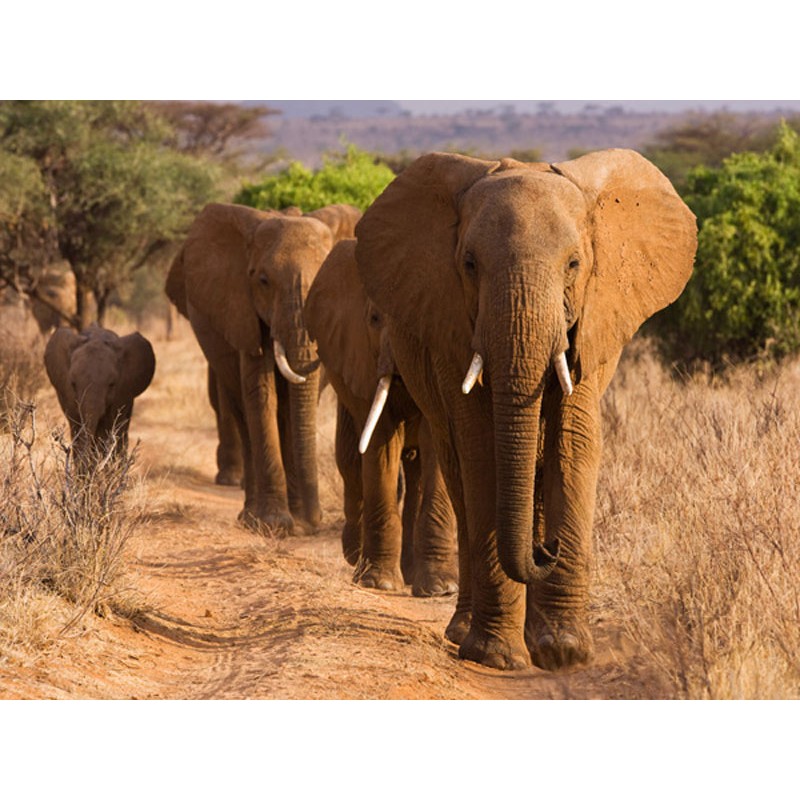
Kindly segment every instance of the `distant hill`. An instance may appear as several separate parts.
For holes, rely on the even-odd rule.
[[[364,101],[331,101],[326,115],[320,113],[319,101],[293,101],[292,112],[270,117],[268,122],[273,135],[257,144],[258,153],[302,161],[310,166],[319,166],[324,152],[341,151],[343,142],[352,143],[363,149],[386,155],[408,154],[416,155],[435,150],[458,151],[484,157],[508,156],[513,151],[538,151],[542,160],[553,161],[565,160],[579,152],[612,147],[640,149],[654,141],[658,133],[702,112],[630,111],[619,106],[587,105],[578,112],[564,113],[545,105],[536,113],[517,111],[513,105],[455,113],[414,115],[389,101],[376,101],[369,116],[360,108],[360,116],[347,117],[348,102],[361,106]],[[779,122],[785,111],[737,113],[740,119],[761,125],[767,122]],[[301,106],[308,113],[313,105],[314,114],[300,117]],[[262,101],[271,107],[280,107],[280,101]]]

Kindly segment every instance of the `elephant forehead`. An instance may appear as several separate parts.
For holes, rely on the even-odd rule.
[[[577,246],[582,231],[588,223],[589,211],[584,195],[574,184],[552,173],[523,170],[512,170],[487,177],[471,188],[463,199],[461,215],[462,237],[494,247],[494,242],[503,241],[509,245],[524,242],[536,249],[537,243],[543,247],[561,246],[570,247]]]
[[[297,256],[304,255],[315,257],[318,251],[327,253],[333,244],[332,235],[328,227],[316,219],[307,217],[285,217],[266,221],[257,230],[254,244],[257,254],[267,254],[275,258],[291,255],[293,253]]]

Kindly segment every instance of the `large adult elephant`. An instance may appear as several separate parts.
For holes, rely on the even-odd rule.
[[[245,502],[240,518],[246,525],[290,532],[297,522],[303,529],[316,528],[321,518],[317,484],[316,413],[320,379],[315,348],[303,323],[302,309],[310,284],[325,257],[338,239],[352,237],[360,212],[352,206],[332,205],[304,215],[257,210],[234,204],[210,204],[199,213],[171,267],[165,288],[170,299],[189,320],[210,366],[219,404],[230,411],[239,432],[243,453]]]
[[[690,276],[696,245],[696,220],[662,173],[633,150],[606,150],[559,164],[488,161],[449,154],[430,154],[415,161],[389,185],[357,225],[356,257],[367,294],[388,317],[394,359],[412,396],[430,422],[459,523],[460,590],[456,611],[446,632],[465,658],[498,668],[523,668],[532,662],[548,670],[587,661],[592,653],[588,608],[591,535],[601,443],[599,400],[614,373],[622,348],[645,319],[677,298]]]
[[[457,588],[455,519],[431,440],[428,425],[411,399],[395,369],[381,315],[367,297],[356,269],[354,239],[339,242],[324,261],[309,291],[304,313],[309,332],[315,340],[326,374],[337,395],[336,462],[343,480],[345,522],[342,539],[345,558],[356,567],[355,580],[366,587],[399,591],[407,582],[416,596],[452,594]],[[401,464],[406,483],[402,519],[396,495]]]

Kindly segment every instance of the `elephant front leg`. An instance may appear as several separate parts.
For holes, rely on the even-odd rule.
[[[525,669],[531,665],[530,655],[524,639],[525,613],[525,586],[509,579],[500,565],[495,534],[495,499],[493,452],[478,440],[474,445],[474,456],[460,459],[464,466],[462,498],[453,495],[453,504],[457,511],[459,500],[463,502],[468,531],[464,533],[459,529],[459,563],[461,567],[460,586],[469,581],[469,597],[471,608],[468,631],[461,642],[458,656],[496,669],[509,670]],[[487,474],[490,482],[487,486]]]
[[[364,503],[364,522],[361,560],[356,570],[355,580],[363,586],[389,591],[402,591],[405,585],[400,567],[402,539],[402,527],[397,500],[397,486],[402,446],[402,434],[396,431],[388,432],[382,424],[382,419],[362,460],[362,480]]]
[[[587,662],[591,657],[593,644],[588,622],[589,582],[592,527],[601,450],[599,398],[595,383],[588,380],[577,385],[572,396],[565,399],[557,388],[545,399],[544,418],[545,432],[544,459],[541,467],[543,534],[548,541],[560,540],[559,559],[548,579],[529,586],[526,625],[526,638],[534,663],[541,668],[552,670]]]
[[[267,363],[270,356],[252,356],[241,353],[241,371],[242,391],[248,437],[252,479],[245,482],[245,505],[240,518],[244,524],[257,530],[264,526],[273,532],[292,533],[294,523],[288,507],[286,481],[281,456],[277,412],[277,396],[272,365]]]

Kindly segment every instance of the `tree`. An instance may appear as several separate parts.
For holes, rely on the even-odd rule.
[[[208,161],[177,151],[166,145],[173,133],[169,123],[142,103],[133,101],[0,101],[0,147],[7,164],[26,164],[31,201],[22,229],[52,229],[59,255],[68,262],[76,278],[77,322],[82,329],[91,321],[89,293],[95,294],[98,321],[102,321],[111,294],[154,254],[183,233],[202,206],[215,197],[216,170]],[[19,256],[5,245],[2,257],[20,265]],[[45,219],[40,219],[42,203],[50,207]],[[31,165],[35,165],[39,181],[34,179]]]
[[[689,173],[686,200],[698,218],[698,249],[692,278],[680,298],[657,321],[657,330],[665,337],[668,353],[687,360],[704,359],[719,367],[731,361],[767,356],[780,356],[800,350],[800,137],[784,122],[778,128],[776,144],[764,153],[745,152],[729,156],[720,167],[697,167]]]
[[[280,209],[295,206],[306,212],[334,203],[347,203],[365,210],[393,179],[395,175],[387,165],[376,162],[373,156],[349,144],[345,152],[326,156],[323,167],[314,171],[295,161],[276,175],[266,177],[257,183],[245,183],[234,198],[234,202],[262,209]]]
[[[171,124],[172,132],[168,143],[176,150],[194,155],[229,159],[238,157],[240,153],[234,146],[266,138],[271,134],[265,118],[281,112],[260,104],[246,106],[236,103],[224,103],[189,101],[155,101],[146,104],[152,111],[166,119]]]

